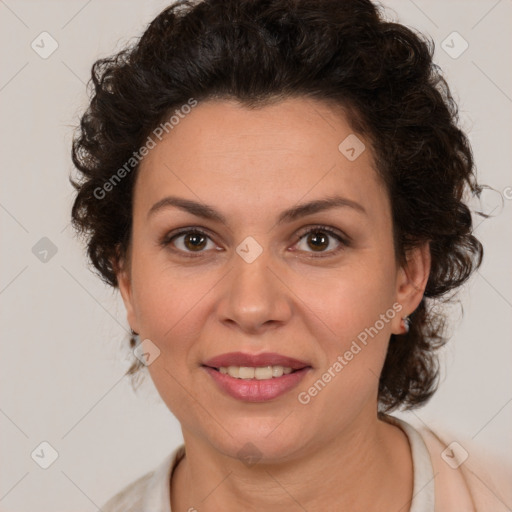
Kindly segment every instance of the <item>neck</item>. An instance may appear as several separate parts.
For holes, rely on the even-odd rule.
[[[187,456],[177,466],[172,479],[172,510],[199,510],[206,512],[222,510],[227,512],[239,510],[272,512],[287,509],[307,510],[311,512],[332,509],[332,504],[336,502],[336,509],[358,511],[394,510],[407,511],[412,498],[413,476],[411,453],[406,435],[397,427],[375,418],[371,421],[355,424],[332,439],[322,441],[321,445],[311,445],[303,450],[292,462],[280,463],[268,463],[261,461],[249,467],[239,460],[220,453],[208,443],[183,430]]]

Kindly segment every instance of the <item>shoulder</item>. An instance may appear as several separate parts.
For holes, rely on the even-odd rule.
[[[148,485],[155,472],[151,471],[127,485],[114,496],[107,501],[100,509],[104,512],[127,512],[143,510],[143,502],[148,489]]]
[[[139,512],[143,510],[146,512],[171,512],[170,505],[170,478],[174,469],[185,453],[185,449],[184,445],[180,445],[170,454],[153,470],[146,473],[130,483],[123,488],[106,502],[101,508],[102,512]]]
[[[416,429],[428,449],[434,473],[436,502],[440,510],[448,510],[484,512],[490,511],[494,512],[509,511],[512,504],[512,467],[497,457],[485,453],[482,447],[470,439],[465,439],[438,428],[434,430],[424,426]],[[467,504],[461,509],[461,503]]]

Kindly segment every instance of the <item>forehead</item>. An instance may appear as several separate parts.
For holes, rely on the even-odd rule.
[[[273,210],[278,206],[296,203],[302,198],[309,199],[340,193],[355,201],[369,203],[368,206],[382,207],[386,200],[383,185],[374,168],[372,150],[362,137],[355,134],[342,110],[312,99],[294,98],[256,109],[247,108],[234,101],[207,101],[199,103],[168,131],[144,159],[140,166],[136,189],[136,203],[144,210],[149,210],[154,203],[167,195],[177,195],[218,205],[227,200],[241,208],[259,207],[262,211]]]

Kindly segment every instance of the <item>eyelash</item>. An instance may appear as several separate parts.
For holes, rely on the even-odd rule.
[[[313,251],[309,257],[316,258],[322,258],[336,255],[342,250],[350,245],[349,238],[336,231],[326,226],[320,225],[316,225],[311,227],[305,228],[305,230],[298,233],[294,245],[307,235],[311,233],[321,232],[326,234],[340,242],[340,246],[336,249],[315,254]],[[166,234],[161,241],[160,245],[166,248],[177,238],[183,235],[190,234],[198,234],[211,239],[208,233],[199,228],[193,227],[188,227],[177,231]],[[195,253],[190,251],[183,251],[180,249],[172,249],[187,257],[193,258],[200,257],[205,251],[199,251]]]

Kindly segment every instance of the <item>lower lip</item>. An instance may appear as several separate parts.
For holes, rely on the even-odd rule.
[[[243,401],[252,402],[262,402],[274,399],[286,393],[298,385],[300,381],[304,378],[310,367],[307,367],[285,375],[275,378],[261,380],[253,379],[250,380],[235,378],[209,367],[203,367],[213,379],[220,389],[232,397]]]

